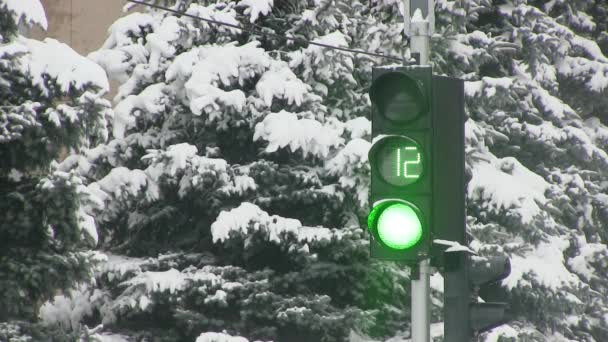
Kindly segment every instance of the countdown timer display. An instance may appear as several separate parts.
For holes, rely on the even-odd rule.
[[[387,137],[378,148],[377,153],[377,168],[383,180],[392,185],[397,186],[405,186],[416,182],[423,175],[425,161],[423,152],[419,144],[411,138],[401,136]]]

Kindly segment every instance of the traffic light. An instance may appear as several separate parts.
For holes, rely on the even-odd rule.
[[[507,304],[500,302],[492,302],[488,289],[501,280],[506,278],[510,273],[510,262],[508,258],[504,257],[485,258],[479,257],[470,257],[466,251],[446,253],[444,276],[444,342],[469,342],[474,335],[493,328],[504,323],[508,320],[507,315]],[[476,301],[478,296],[487,301],[482,303]]]
[[[371,243],[371,257],[388,260],[401,260],[414,262],[428,256],[430,247],[432,216],[432,179],[433,175],[432,136],[433,123],[431,102],[433,77],[431,67],[425,66],[410,67],[374,68],[372,74],[372,84],[369,93],[372,104],[372,132],[373,144],[369,153],[371,170],[370,213],[368,217],[368,227],[372,236]]]

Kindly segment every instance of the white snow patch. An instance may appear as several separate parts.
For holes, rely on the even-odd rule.
[[[182,290],[191,281],[203,281],[210,282],[212,285],[221,283],[221,277],[209,272],[209,268],[205,267],[199,270],[195,269],[193,272],[189,271],[185,271],[181,272],[173,268],[166,271],[155,272],[147,271],[139,274],[131,279],[121,283],[122,286],[136,287],[140,285],[145,285],[146,293],[157,292],[163,292],[168,291],[172,294]],[[145,300],[146,306],[150,304]],[[125,293],[129,293],[129,290],[125,290]]]
[[[211,231],[214,242],[220,241],[222,242],[230,237],[230,233],[234,231],[244,235],[250,234],[253,231],[263,231],[267,233],[269,241],[280,242],[280,236],[284,233],[291,233],[295,235],[299,242],[308,242],[324,240],[329,240],[334,237],[341,238],[342,234],[338,231],[328,229],[321,227],[308,227],[302,226],[301,222],[296,219],[284,218],[277,215],[270,215],[252,203],[244,202],[239,206],[229,211],[222,211],[218,216],[216,220],[211,226]]]
[[[568,264],[575,272],[583,277],[588,281],[597,277],[597,271],[588,263],[600,260],[608,256],[608,249],[605,244],[597,243],[587,243],[583,240],[584,244],[578,248],[578,255],[568,260]]]
[[[246,7],[244,14],[250,16],[250,22],[253,23],[257,20],[260,15],[268,15],[272,10],[273,0],[241,0],[237,5],[237,7]]]
[[[430,278],[430,288],[436,291],[443,293],[444,291],[444,279],[440,273],[436,271]]]
[[[514,338],[516,339],[519,335],[516,329],[515,329],[509,325],[502,325],[488,331],[485,337],[484,342],[498,342],[500,337],[507,338]]]
[[[570,244],[567,239],[559,237],[547,237],[548,241],[540,243],[530,251],[525,252],[523,255],[511,255],[510,259],[511,263],[511,274],[501,282],[510,289],[517,286],[534,286],[529,280],[522,279],[524,274],[531,274],[539,284],[557,292],[562,286],[573,287],[577,286],[580,282],[579,278],[573,274],[565,267],[564,262],[563,251],[568,248]]]
[[[148,27],[152,32],[157,26],[157,19],[150,14],[138,12],[135,12],[118,19],[109,27],[108,31],[109,35],[102,48],[105,49],[110,49],[115,47],[128,46],[134,44],[132,36],[140,36],[142,29]]]
[[[371,121],[364,117],[358,117],[347,121],[344,125],[346,129],[350,134],[351,139],[363,138],[367,136],[371,136]]]
[[[115,138],[123,139],[126,131],[131,128],[135,127],[137,113],[134,111],[141,110],[148,114],[159,115],[165,110],[167,93],[165,84],[161,83],[157,83],[146,87],[139,95],[130,95],[119,103],[114,110],[113,133]]]
[[[99,342],[129,342],[131,341],[127,336],[119,334],[107,333],[100,333],[102,334],[98,334],[94,335],[94,338],[99,340]]]
[[[25,53],[17,57],[17,69],[23,73],[31,75],[33,83],[46,95],[50,94],[45,82],[45,75],[48,75],[51,79],[55,79],[62,92],[67,93],[74,88],[80,90],[89,85],[94,85],[104,92],[109,91],[109,83],[105,71],[98,65],[92,61],[80,55],[68,46],[54,39],[46,38],[43,42],[18,36],[15,42],[0,47],[0,57],[20,51]]]
[[[250,342],[246,338],[238,336],[236,337],[224,333],[210,332],[206,332],[199,335],[195,342]]]
[[[287,63],[280,61],[281,62],[273,61],[270,67],[262,76],[256,85],[256,91],[264,101],[265,105],[270,107],[272,103],[273,98],[286,99],[289,105],[295,104],[299,107],[310,90],[310,87],[299,79],[297,77],[289,67]]]
[[[498,212],[502,210],[513,210],[520,215],[523,223],[529,223],[534,217],[542,212],[536,201],[546,203],[544,192],[550,185],[541,177],[529,170],[514,158],[508,157],[500,159],[488,154],[491,160],[485,161],[481,160],[472,165],[473,176],[468,186],[467,194],[470,199],[482,201],[483,208]]]
[[[218,216],[216,220],[211,226],[211,230],[214,242],[220,241],[224,241],[229,238],[230,232],[235,231],[239,232],[244,235],[247,235],[249,229],[267,231],[270,241],[279,242],[279,235],[284,232],[291,232],[295,234],[302,226],[299,220],[295,219],[284,218],[276,215],[271,216],[257,206],[251,203],[243,202],[240,206],[229,211],[222,211]]]
[[[77,217],[78,215],[78,224],[80,229],[90,236],[95,246],[97,245],[98,241],[98,236],[97,229],[94,218],[90,215],[89,215],[81,208],[78,212]]]
[[[39,0],[2,0],[1,7],[10,11],[14,21],[18,24],[22,18],[29,26],[36,24],[41,26],[45,31],[49,27],[43,6]]]
[[[330,127],[324,126],[318,121],[311,119],[298,119],[296,114],[282,110],[278,113],[271,113],[266,116],[262,122],[256,124],[253,140],[263,139],[269,142],[265,152],[274,152],[289,145],[291,151],[294,152],[301,149],[305,156],[309,154],[320,157],[326,157],[332,147],[336,147],[344,142],[340,136],[340,132]]]

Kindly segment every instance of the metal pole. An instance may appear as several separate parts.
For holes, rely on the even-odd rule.
[[[419,272],[418,279],[411,281],[411,304],[412,328],[412,342],[430,342],[430,259],[425,259],[420,261],[418,269]]]
[[[411,330],[412,342],[430,342],[430,261],[428,258],[420,261],[418,267],[414,267],[413,271],[420,274],[412,274],[411,287],[411,315],[412,319],[411,326]],[[429,65],[430,39],[431,28],[428,20],[432,20],[434,25],[434,0],[426,0],[422,4],[418,1],[413,1],[414,6],[410,8],[410,0],[404,0],[405,12],[405,32],[411,34],[410,39],[410,49],[412,53],[418,53],[420,57],[419,62],[420,65]],[[413,16],[410,21],[409,16],[413,9]]]
[[[429,65],[430,41],[430,24],[428,20],[430,16],[423,18],[421,9],[416,9],[410,23],[411,27],[410,48],[413,53],[419,53],[420,57],[420,65]]]

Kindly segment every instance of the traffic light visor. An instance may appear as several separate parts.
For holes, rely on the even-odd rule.
[[[389,72],[377,78],[373,83],[369,92],[371,101],[375,105],[382,116],[391,121],[399,123],[405,123],[413,120],[417,118],[428,111],[428,100],[424,93],[420,84],[414,79],[401,72]]]
[[[403,202],[399,202],[395,201],[379,205],[372,210],[368,219],[368,224],[374,235],[381,243],[395,250],[404,250],[416,245],[422,238],[423,228],[417,211],[410,205]]]

